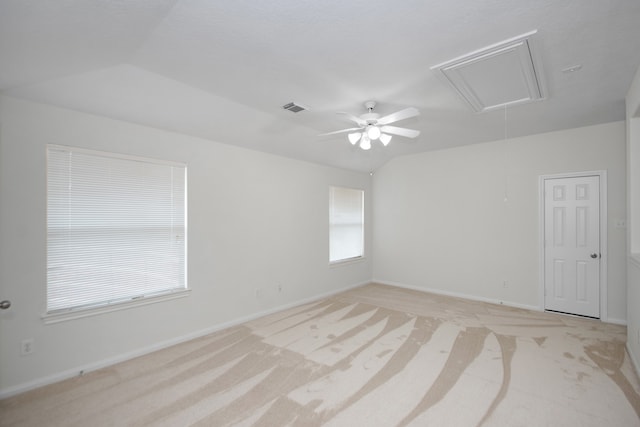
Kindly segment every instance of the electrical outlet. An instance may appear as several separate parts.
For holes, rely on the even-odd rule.
[[[262,292],[260,288],[256,288],[255,291],[255,296],[256,298],[260,298],[262,294]]]
[[[280,284],[278,284],[277,289],[278,293],[282,292],[282,285]]]
[[[504,281],[503,282],[503,288],[507,288],[508,286],[508,284],[506,280]]]
[[[622,229],[626,228],[626,220],[618,219],[617,218],[614,222],[614,227],[620,229]]]
[[[30,339],[26,339],[21,342],[20,354],[23,356],[33,353],[34,349],[34,340],[35,339],[31,338]]]

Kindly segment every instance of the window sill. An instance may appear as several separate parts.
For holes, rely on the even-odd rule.
[[[184,290],[176,291],[166,294],[142,298],[98,307],[72,310],[61,312],[41,315],[45,324],[53,324],[71,320],[124,310],[136,307],[153,304],[176,299],[186,297],[191,293],[189,288]]]
[[[366,259],[363,255],[358,257],[350,258],[341,260],[333,261],[329,261],[329,266],[330,268],[337,267],[354,264],[362,262]]]

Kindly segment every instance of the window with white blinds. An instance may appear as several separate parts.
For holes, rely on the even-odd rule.
[[[337,262],[362,257],[364,254],[364,191],[356,189],[343,188],[339,187],[330,187],[330,207],[329,211],[330,223],[330,262]]]
[[[186,168],[184,164],[173,163],[67,147],[49,145],[48,149],[47,170],[47,313],[51,314],[80,309],[93,308],[186,290]]]

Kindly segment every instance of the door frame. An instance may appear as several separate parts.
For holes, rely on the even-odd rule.
[[[592,176],[599,176],[600,204],[600,278],[600,321],[608,322],[607,300],[608,290],[607,273],[608,253],[607,224],[608,226],[607,201],[607,170],[591,171],[541,175],[539,177],[539,292],[540,310],[545,312],[545,247],[544,243],[545,239],[545,199],[544,195],[545,187],[545,181],[550,179],[569,178],[574,178]]]

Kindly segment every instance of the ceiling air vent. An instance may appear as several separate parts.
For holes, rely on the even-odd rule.
[[[309,109],[301,105],[291,102],[289,103],[284,105],[283,107],[284,109],[292,112],[297,113],[301,111],[303,111]]]
[[[546,95],[542,77],[542,69],[533,49],[532,37],[537,31],[533,31],[522,35],[490,46],[430,68],[435,71],[477,112],[484,112],[507,106],[517,105],[544,99]]]

